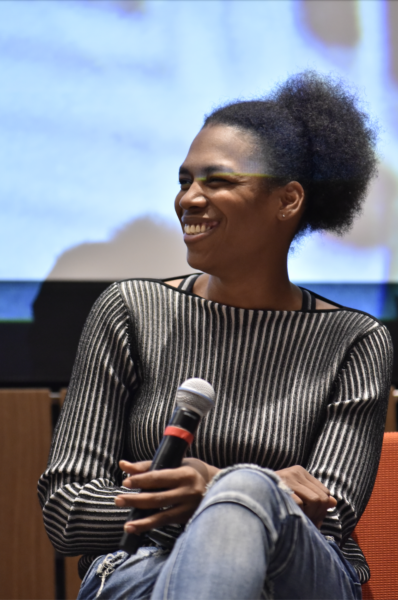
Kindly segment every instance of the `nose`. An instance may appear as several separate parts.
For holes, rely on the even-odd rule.
[[[179,202],[180,207],[185,210],[192,208],[198,208],[202,209],[206,207],[208,203],[207,198],[203,195],[203,191],[201,186],[198,181],[193,181],[188,190],[180,197]]]

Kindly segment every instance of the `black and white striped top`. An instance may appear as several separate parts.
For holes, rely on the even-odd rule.
[[[216,390],[216,406],[201,424],[192,447],[192,455],[220,468],[239,463],[253,463],[276,470],[300,464],[327,486],[338,501],[337,509],[327,515],[322,530],[325,535],[333,536],[356,569],[362,582],[369,578],[369,569],[360,550],[349,537],[371,494],[381,450],[390,381],[392,346],[387,329],[370,315],[342,307],[335,310],[315,310],[315,296],[303,289],[303,308],[298,311],[249,310],[222,305],[193,295],[192,288],[196,275],[186,277],[178,290],[159,280],[129,280],[114,284],[103,293],[94,305],[83,331],[69,389],[53,440],[48,466],[38,485],[46,529],[56,549],[68,555],[86,554],[88,558],[117,549],[128,510],[116,508],[114,497],[127,488],[121,487],[122,475],[117,462],[122,458],[132,461],[147,460],[153,457],[174,407],[177,387],[187,378],[200,377],[210,382]]]

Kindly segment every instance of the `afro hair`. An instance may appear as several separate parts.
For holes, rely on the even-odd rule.
[[[358,106],[358,99],[346,89],[342,82],[329,76],[324,76],[312,71],[307,71],[291,77],[267,97],[251,101],[236,101],[216,109],[205,118],[204,126],[223,124],[252,132],[256,136],[266,165],[268,186],[279,186],[294,180],[300,182],[305,192],[305,209],[296,236],[317,230],[330,231],[341,235],[350,228],[355,217],[360,211],[370,180],[377,172],[376,144],[377,130],[368,117]]]

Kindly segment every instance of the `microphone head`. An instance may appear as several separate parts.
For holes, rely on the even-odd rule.
[[[203,417],[214,407],[215,401],[215,391],[211,384],[200,378],[191,378],[182,383],[182,385],[177,389],[176,402],[177,406],[191,410]]]

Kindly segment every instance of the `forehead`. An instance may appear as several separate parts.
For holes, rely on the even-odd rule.
[[[255,136],[249,132],[240,130],[232,126],[220,125],[214,125],[206,127],[200,131],[193,141],[190,148],[187,156],[183,163],[182,167],[194,170],[204,168],[213,164],[234,168],[239,171],[245,171],[250,166],[257,167],[258,170],[259,161],[256,140]]]

